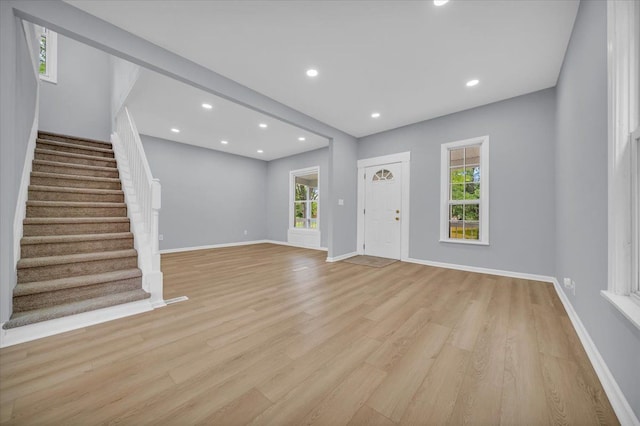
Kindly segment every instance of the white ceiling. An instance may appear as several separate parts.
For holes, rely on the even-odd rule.
[[[326,123],[358,137],[554,86],[558,76],[579,4],[577,0],[487,1],[453,0],[438,8],[430,1],[248,1],[69,0],[71,4]],[[313,80],[305,75],[305,69],[317,68],[321,74]],[[478,78],[481,84],[467,89],[465,81]],[[374,110],[382,114],[377,120],[369,116]]]
[[[142,70],[140,76],[126,102],[140,133],[234,154],[268,161],[328,146],[327,139],[308,132],[193,87],[148,70]],[[204,102],[214,106],[209,111],[201,106]],[[178,128],[181,133],[172,133],[171,128]],[[267,124],[267,128],[259,128],[260,123]],[[226,140],[228,144],[222,145],[220,140]],[[304,137],[305,141],[299,141],[298,137]],[[258,148],[265,152],[258,153]]]

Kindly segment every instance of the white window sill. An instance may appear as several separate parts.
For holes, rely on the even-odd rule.
[[[318,229],[300,228],[289,228],[289,231],[292,232],[311,233],[320,233],[320,230]]]
[[[440,239],[439,241],[442,243],[450,243],[459,244],[474,245],[485,246],[489,246],[488,242],[470,240],[458,239]]]
[[[40,80],[48,82],[53,84],[57,84],[57,79],[53,77],[48,76],[41,74],[39,74],[39,76]]]
[[[601,295],[620,311],[636,328],[640,329],[640,305],[633,301],[630,296],[617,295],[608,291],[602,290]]]

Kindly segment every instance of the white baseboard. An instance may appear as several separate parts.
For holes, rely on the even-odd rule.
[[[39,88],[36,93],[36,107],[35,114],[27,145],[25,159],[22,172],[20,185],[18,194],[13,226],[14,246],[14,267],[20,258],[20,244],[23,234],[23,222],[26,216],[26,205],[28,197],[28,187],[30,182],[30,178],[34,158],[38,132],[39,114]]]
[[[323,251],[328,251],[328,249],[324,247],[312,247],[280,241],[274,240],[268,240],[258,240],[246,241],[208,245],[188,247],[160,250],[160,254],[165,254],[182,252],[191,251],[211,249],[240,246],[260,244],[272,244],[288,246],[292,247]]]
[[[546,282],[553,282],[554,278],[549,276],[501,270],[479,267],[447,263],[411,258],[407,258],[405,259],[400,259],[404,262],[414,263],[423,265],[471,272],[515,278]]]
[[[191,251],[211,249],[220,248],[250,245],[265,243],[271,241],[263,240],[254,240],[250,241],[246,241],[238,242],[207,245],[167,249],[160,250],[160,254],[165,254],[182,252]]]
[[[350,252],[352,253],[348,253],[341,255],[333,257],[327,257],[326,261],[329,262],[336,262],[347,259],[353,257],[357,256],[359,254],[356,252]]]
[[[608,367],[566,295],[555,277],[485,268],[429,261],[418,259],[408,258],[401,261],[431,266],[494,275],[552,283],[587,354],[591,363],[618,418],[623,426],[640,426],[640,422],[635,414]]]
[[[328,248],[324,247],[316,247],[293,243],[286,242],[274,240],[264,240],[263,243],[267,243],[272,244],[281,245],[299,248],[300,248],[323,251],[328,251]]]
[[[150,311],[154,309],[148,298],[147,299],[138,301],[114,306],[51,320],[6,330],[1,328],[4,323],[0,324],[0,344],[0,348],[6,347],[54,335],[129,316]]]
[[[552,282],[557,293],[588,356],[590,361],[593,366],[607,396],[622,426],[639,426],[640,422],[631,407],[597,348],[573,307],[570,301],[562,289],[557,279],[553,278]]]

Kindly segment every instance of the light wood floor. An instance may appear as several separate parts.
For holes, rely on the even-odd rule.
[[[85,425],[111,423],[138,425],[150,423],[172,425],[209,424],[302,425],[484,424],[529,425],[559,424],[582,425],[619,423],[560,302],[550,284],[435,268],[398,262],[384,268],[325,262],[326,253],[267,244],[166,255],[162,257],[166,298],[187,295],[191,300],[143,314],[0,350],[0,423],[13,424]]]

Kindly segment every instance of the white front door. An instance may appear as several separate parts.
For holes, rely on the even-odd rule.
[[[396,259],[400,259],[401,255],[402,187],[402,167],[400,162],[386,165],[367,167],[365,171],[364,228],[364,254],[373,256]]]

